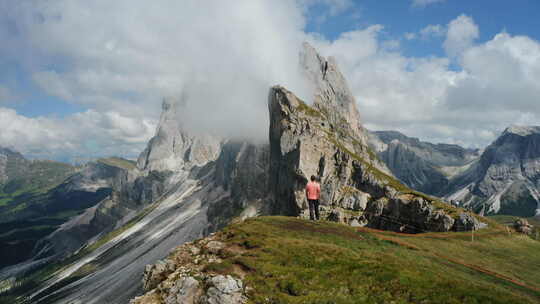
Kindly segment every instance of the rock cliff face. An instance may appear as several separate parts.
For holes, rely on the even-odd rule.
[[[506,129],[499,138],[488,147],[477,162],[467,170],[454,178],[448,188],[446,198],[450,200],[457,201],[478,211],[484,210],[485,214],[494,214],[498,213],[522,216],[531,216],[540,215],[540,127],[523,127],[513,126]]]
[[[379,228],[410,232],[461,230],[478,229],[478,224],[473,216],[463,214],[455,219],[437,206],[441,204],[434,199],[410,190],[391,176],[390,172],[367,145],[367,134],[358,119],[355,101],[343,77],[332,59],[327,60],[315,53],[313,49],[308,47],[303,62],[312,65],[307,69],[317,85],[313,107],[309,106],[284,88],[278,86],[271,88],[269,96],[270,124],[270,178],[269,183],[273,214],[278,214],[306,216],[307,209],[304,190],[309,177],[313,175],[321,177],[323,214],[327,218],[356,225],[367,225]],[[465,224],[469,220],[473,225]]]
[[[416,138],[407,137],[403,134],[396,131],[376,131],[369,133],[369,144],[377,153],[379,157],[390,169],[397,178],[408,186],[414,189],[428,194],[440,196],[445,194],[444,192],[450,181],[454,176],[468,168],[473,162],[479,158],[480,154],[478,150],[463,148],[457,145],[443,144],[432,144],[427,142],[423,142]]]

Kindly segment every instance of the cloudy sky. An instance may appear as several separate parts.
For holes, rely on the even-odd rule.
[[[428,141],[454,143],[470,147],[485,147],[509,125],[540,125],[540,2],[535,0],[505,1],[482,0],[468,1],[446,0],[236,0],[232,1],[168,0],[90,0],[0,0],[0,145],[14,148],[31,157],[67,160],[79,157],[93,157],[115,155],[135,157],[155,131],[163,97],[183,97],[187,104],[181,118],[186,126],[220,135],[264,139],[267,135],[267,94],[269,86],[281,83],[308,100],[309,91],[298,70],[297,57],[301,43],[307,40],[317,47],[324,56],[335,56],[356,97],[364,125],[373,130],[393,129]]]

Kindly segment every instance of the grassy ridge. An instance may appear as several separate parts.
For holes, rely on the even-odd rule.
[[[512,303],[539,303],[540,297],[540,242],[515,234],[510,235],[499,229],[486,230],[475,233],[475,242],[471,241],[471,233],[436,233],[409,235],[366,229],[356,229],[342,225],[326,222],[311,222],[294,218],[278,217],[261,217],[228,227],[219,233],[230,248],[244,248],[240,250],[225,250],[223,263],[206,267],[210,272],[231,273],[244,277],[245,283],[252,288],[250,295],[250,303]]]
[[[122,169],[131,170],[136,168],[136,162],[129,160],[117,157],[110,157],[108,158],[102,158],[97,160],[97,162],[102,163],[109,166],[121,168]]]

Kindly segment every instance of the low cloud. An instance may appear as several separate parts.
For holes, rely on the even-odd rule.
[[[110,112],[100,113],[92,110],[72,115],[62,119],[43,117],[30,118],[17,114],[14,110],[6,108],[0,108],[0,141],[3,146],[10,147],[32,158],[59,159],[70,160],[76,157],[90,158],[106,155],[122,155],[134,158],[140,151],[140,146],[146,142],[154,133],[155,125],[153,121],[145,120],[139,121],[116,112]]]

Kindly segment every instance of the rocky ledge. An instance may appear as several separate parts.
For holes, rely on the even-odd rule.
[[[233,276],[229,274],[220,274],[220,266],[223,262],[222,258],[241,253],[242,247],[234,248],[228,247],[213,234],[206,238],[185,244],[176,248],[172,254],[165,260],[161,260],[152,265],[147,265],[143,277],[142,283],[145,294],[132,300],[129,304],[237,304],[246,303],[249,289],[242,280],[245,273],[239,268],[234,271]]]

